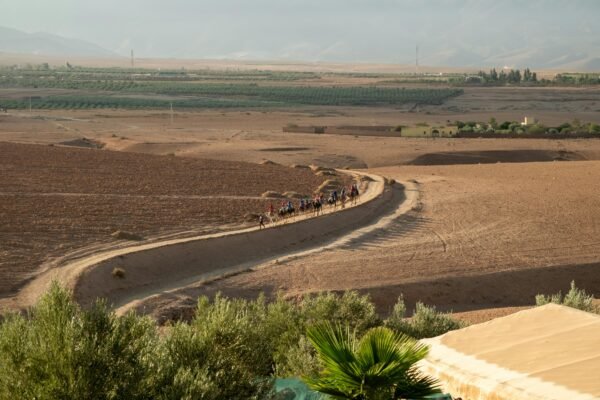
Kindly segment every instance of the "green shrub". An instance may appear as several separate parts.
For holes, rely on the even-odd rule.
[[[588,133],[593,134],[600,134],[600,125],[594,123],[590,123],[588,127]]]
[[[536,295],[535,299],[536,303],[536,306],[541,306],[550,303],[560,304],[588,312],[593,312],[600,313],[600,309],[594,304],[594,296],[586,293],[585,290],[577,288],[574,281],[572,281],[569,292],[564,297],[560,291],[558,293],[548,296],[540,294]]]
[[[221,399],[225,398],[238,399],[255,399],[262,398],[272,391],[272,380],[263,370],[264,363],[253,368],[254,358],[260,364],[266,356],[260,353],[260,348],[256,348],[256,353],[252,357],[253,345],[257,345],[253,334],[254,330],[249,329],[251,334],[247,335],[241,329],[248,329],[246,317],[236,318],[236,322],[228,325],[216,326],[217,321],[232,322],[231,315],[221,320],[222,315],[208,322],[205,329],[198,329],[198,326],[179,323],[173,327],[162,343],[160,355],[156,361],[159,366],[153,384],[150,398],[163,399]]]
[[[340,296],[333,293],[322,293],[312,296],[305,296],[300,303],[300,307],[308,325],[318,324],[327,321],[334,324],[342,324],[350,326],[351,329],[356,330],[358,334],[361,334],[370,328],[380,325],[381,322],[368,295],[361,296],[357,291],[346,291]]]
[[[348,291],[341,295],[328,292],[304,296],[295,308],[295,315],[298,321],[296,330],[289,331],[281,338],[279,350],[273,355],[276,366],[276,375],[284,377],[289,376],[315,376],[320,367],[314,348],[308,342],[305,335],[306,329],[314,325],[327,321],[333,323],[342,323],[349,326],[358,333],[362,333],[372,327],[381,325],[381,321],[375,312],[375,308],[368,295],[362,296],[355,291]],[[276,304],[282,304],[280,300]]]
[[[316,377],[322,366],[321,365],[315,350],[306,337],[307,336],[302,335],[296,344],[289,347],[286,351],[281,353],[277,363],[276,364],[275,375],[278,377],[296,377],[300,376],[311,377]]]
[[[521,127],[520,123],[514,122],[509,125],[509,129],[513,132],[516,132]]]
[[[505,121],[501,123],[498,128],[502,130],[509,130],[510,128],[511,122],[507,121]]]
[[[50,290],[27,315],[8,315],[0,324],[0,399],[159,399],[249,399],[268,398],[272,392],[274,376],[317,376],[322,367],[315,350],[305,335],[309,328],[324,323],[347,325],[355,334],[361,336],[371,328],[383,325],[369,297],[350,290],[341,295],[326,293],[307,296],[295,303],[279,297],[268,303],[263,295],[256,300],[228,299],[218,295],[211,301],[204,297],[199,299],[195,316],[190,323],[178,323],[165,329],[164,335],[159,336],[154,320],[132,314],[118,316],[102,302],[98,302],[89,309],[83,310],[72,300],[69,292],[54,283]],[[404,302],[398,302],[387,324],[416,337],[437,334],[454,326],[439,313],[419,304],[412,319],[404,321]]]
[[[109,311],[104,303],[99,302],[87,311],[83,311],[71,300],[68,292],[54,284],[49,291],[31,311],[27,317],[12,314],[0,325],[0,398],[11,399],[108,399],[124,398],[131,399],[146,398],[152,366],[149,362],[157,343],[155,323],[148,318],[135,317],[132,313],[120,318]]]
[[[546,131],[546,127],[540,124],[536,124],[529,126],[527,129],[527,133],[534,134],[544,134]]]
[[[391,314],[385,322],[385,325],[397,332],[406,334],[418,339],[438,336],[452,330],[460,329],[466,325],[463,322],[453,319],[449,313],[444,313],[436,310],[434,306],[427,306],[420,302],[417,303],[413,315],[410,319],[405,317],[406,309],[402,295],[400,296]]]

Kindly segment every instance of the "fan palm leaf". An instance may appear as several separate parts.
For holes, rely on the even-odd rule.
[[[305,378],[306,383],[314,390],[327,394],[335,398],[352,399],[391,399],[411,397],[416,398],[439,392],[435,380],[420,374],[414,367],[415,363],[427,356],[428,348],[413,339],[384,327],[373,328],[358,341],[356,335],[347,328],[325,324],[308,328],[307,336],[315,348],[324,368],[318,378]]]

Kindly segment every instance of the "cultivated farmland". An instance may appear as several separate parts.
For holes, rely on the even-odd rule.
[[[188,236],[245,226],[245,214],[264,212],[272,200],[260,198],[264,191],[310,193],[325,180],[306,169],[295,169],[283,166],[214,161],[73,148],[65,147],[0,143],[0,243],[0,294],[6,298],[12,295],[23,283],[62,258],[70,255],[74,257],[119,244],[110,235],[117,230],[128,231],[149,239],[171,236],[175,233]]]

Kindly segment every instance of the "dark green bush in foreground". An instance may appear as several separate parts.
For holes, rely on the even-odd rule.
[[[45,295],[27,318],[17,315],[8,316],[0,327],[0,399],[85,399],[146,398],[147,389],[152,385],[150,377],[154,375],[156,367],[154,363],[158,341],[155,324],[152,320],[131,314],[123,317],[117,317],[107,309],[103,303],[97,303],[91,310],[83,312],[70,300],[69,293],[55,286]]]
[[[388,321],[381,321],[368,297],[354,292],[347,292],[340,296],[329,293],[306,297],[297,302],[289,302],[280,298],[268,303],[263,296],[253,301],[217,297],[212,301],[200,297],[194,319],[188,323],[181,322],[166,328],[160,335],[154,320],[131,313],[124,316],[117,316],[101,301],[88,310],[83,310],[71,300],[69,292],[54,284],[51,289],[27,315],[8,315],[0,325],[0,399],[255,399],[271,397],[274,377],[297,376],[315,377],[323,370],[314,348],[305,335],[308,328],[327,322],[346,326],[360,338],[372,328],[385,324],[392,329],[403,333],[409,325],[414,336],[421,337],[459,327],[430,309],[422,323],[408,323],[396,311]],[[422,310],[418,306],[415,321],[420,321]]]

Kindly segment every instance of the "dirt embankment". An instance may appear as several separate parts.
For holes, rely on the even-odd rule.
[[[306,169],[296,169],[278,165],[264,165],[96,150],[67,147],[0,143],[0,296],[5,298],[3,304],[11,305],[10,298],[24,283],[45,269],[60,263],[65,258],[74,258],[120,244],[109,235],[118,230],[129,231],[150,239],[167,236],[177,233],[190,236],[243,226],[245,214],[265,211],[272,200],[260,197],[266,191],[312,193],[325,179]]]

